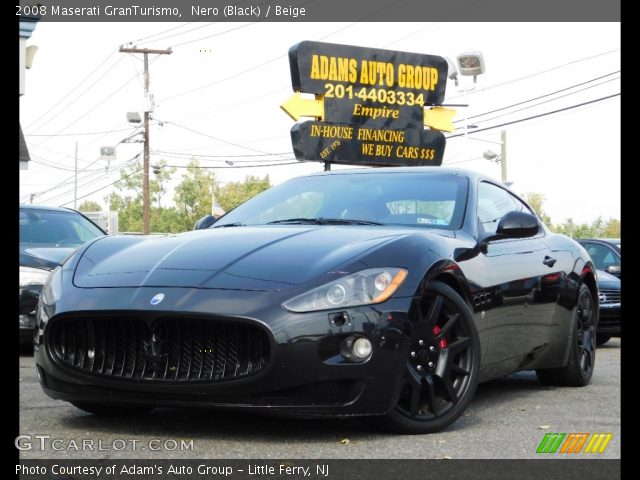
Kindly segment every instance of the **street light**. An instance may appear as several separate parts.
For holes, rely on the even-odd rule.
[[[482,53],[478,51],[463,52],[457,56],[457,60],[460,74],[464,76],[473,76],[474,82],[475,84],[477,76],[485,72],[485,65]]]
[[[458,54],[456,58],[456,65],[450,59],[446,58],[450,71],[449,78],[454,80],[456,88],[459,84],[458,79],[458,75],[465,76],[473,76],[473,85],[470,87],[464,87],[459,91],[463,93],[467,108],[465,108],[465,127],[464,136],[468,139],[468,129],[471,127],[468,125],[469,113],[469,108],[468,93],[476,88],[477,75],[485,74],[485,65],[483,56],[480,51],[469,51]]]
[[[499,155],[491,150],[488,150],[483,153],[483,158],[490,161],[500,162],[500,158]]]

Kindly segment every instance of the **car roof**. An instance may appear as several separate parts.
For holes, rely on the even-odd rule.
[[[373,167],[355,168],[327,171],[320,171],[304,175],[297,178],[306,177],[351,174],[374,174],[387,173],[391,174],[402,173],[417,173],[440,174],[448,174],[466,177],[477,180],[486,180],[497,183],[501,182],[474,171],[455,167],[437,166],[415,166],[413,167]]]
[[[70,208],[64,207],[59,207],[39,205],[25,204],[20,204],[20,209],[38,210],[42,210],[57,211],[63,212],[80,213]]]

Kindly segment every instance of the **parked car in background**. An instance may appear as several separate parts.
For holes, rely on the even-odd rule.
[[[597,269],[600,310],[600,319],[596,337],[598,346],[608,342],[612,336],[621,336],[621,244],[620,239],[576,239],[585,248],[591,257]]]
[[[29,205],[21,205],[19,215],[19,260],[20,264],[19,285],[19,320],[20,344],[32,342],[36,309],[40,292],[51,270],[59,265],[84,242],[106,234],[103,230],[80,213],[70,209]]]

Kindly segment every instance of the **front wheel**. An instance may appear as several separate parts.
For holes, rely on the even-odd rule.
[[[420,434],[437,432],[451,424],[462,414],[474,395],[478,381],[480,364],[480,343],[476,325],[471,310],[458,293],[446,284],[437,281],[432,283],[421,302],[418,322],[413,325],[410,346],[405,363],[404,376],[399,399],[395,408],[387,415],[378,420],[384,428],[398,433]]]
[[[568,364],[564,367],[548,369],[537,369],[536,373],[540,381],[544,384],[562,386],[573,386],[580,387],[588,384],[592,376],[595,364],[596,348],[596,329],[597,317],[591,292],[585,284],[581,284],[578,293],[578,300],[574,311],[570,352]]]

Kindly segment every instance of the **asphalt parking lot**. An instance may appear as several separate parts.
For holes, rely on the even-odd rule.
[[[148,415],[136,418],[105,419],[86,414],[65,402],[49,399],[38,384],[32,355],[23,353],[20,358],[20,433],[31,437],[32,449],[19,452],[22,459],[51,458],[148,458],[213,458],[224,459],[247,458],[306,458],[310,459],[345,458],[539,458],[535,451],[546,432],[592,432],[613,433],[613,437],[604,453],[597,458],[620,458],[620,339],[614,339],[597,350],[597,364],[591,384],[584,388],[545,387],[538,382],[533,372],[523,372],[480,385],[474,400],[463,416],[445,431],[437,434],[417,436],[402,436],[380,433],[361,420],[295,420],[207,410],[156,409]],[[554,454],[545,457],[565,458],[569,455]],[[592,457],[595,455],[581,454],[570,458]],[[34,435],[50,436],[41,440]]]

